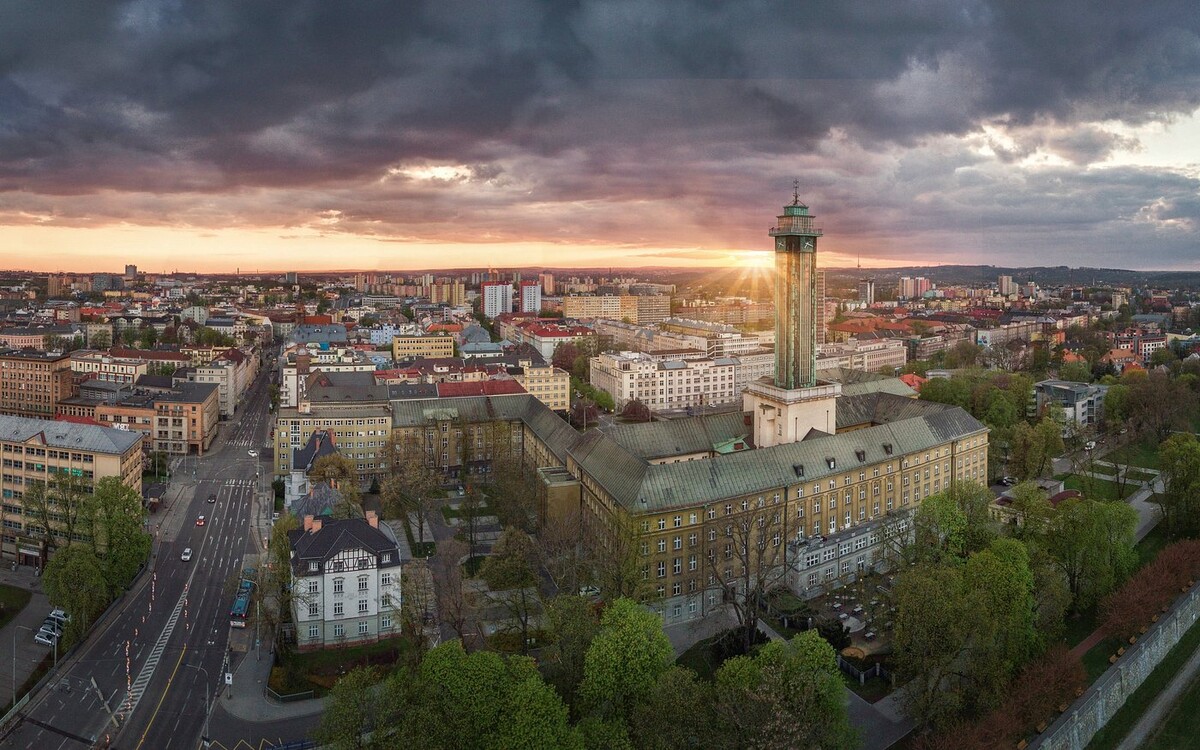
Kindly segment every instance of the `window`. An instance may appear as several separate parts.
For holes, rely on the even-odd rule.
[[[318,604],[314,603],[308,603],[308,617],[318,617],[319,611]]]
[[[318,582],[314,580],[308,581],[307,590],[309,594],[314,594],[318,593]]]
[[[384,615],[381,619],[380,625],[381,629],[392,629],[392,617],[389,615]]]
[[[319,567],[319,563],[314,561],[310,561],[308,565],[309,572],[317,572]]]
[[[309,638],[314,640],[319,638],[319,626],[315,625],[309,626],[308,635]]]
[[[666,547],[667,543],[665,539],[659,539],[657,543],[658,551],[660,553],[666,552]]]
[[[392,584],[392,575],[389,573],[382,573],[381,576],[380,582],[382,586],[387,586]]]
[[[340,638],[344,637],[345,633],[344,626],[340,623],[334,625],[334,635],[336,638]]]
[[[673,519],[673,527],[677,528],[682,525],[682,516],[677,515]]]
[[[360,600],[358,603],[358,613],[363,614],[368,612],[368,600]]]
[[[358,592],[366,592],[368,589],[368,577],[364,575],[358,577]]]
[[[697,559],[696,555],[690,555],[689,558],[688,567],[689,571],[695,571],[697,568]]]
[[[368,623],[365,621],[360,621],[358,624],[358,632],[360,635],[364,635],[368,634]]]
[[[334,603],[334,616],[342,616],[344,613],[344,606],[343,602],[339,601]]]
[[[333,581],[333,591],[336,595],[344,592],[344,578],[335,578]]]
[[[659,561],[657,564],[657,578],[665,577],[666,573],[666,565],[665,561]]]
[[[682,558],[674,558],[672,571],[674,575],[679,575],[682,571]]]

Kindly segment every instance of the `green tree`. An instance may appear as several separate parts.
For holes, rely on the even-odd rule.
[[[349,458],[337,452],[317,458],[309,475],[317,481],[325,481],[338,490],[349,510],[355,515],[361,516],[361,490],[356,465]],[[336,509],[335,516],[347,517]]]
[[[678,666],[673,666],[660,675],[646,700],[634,706],[629,724],[634,743],[641,750],[674,750],[678,748],[713,747],[711,732],[713,726],[711,686],[698,678],[692,670]],[[689,717],[685,722],[679,717]]]
[[[486,558],[480,572],[481,576],[517,624],[521,634],[522,653],[528,653],[530,617],[534,614],[538,601],[536,565],[536,552],[533,541],[525,531],[509,525],[504,531],[494,547],[492,555]]]
[[[330,691],[326,707],[314,736],[321,745],[336,750],[371,750],[378,748],[391,747],[370,733],[378,729],[385,733],[379,715],[380,691],[373,688],[380,679],[373,667],[357,667],[339,679]]]
[[[509,691],[504,719],[497,727],[492,747],[508,750],[583,750],[583,736],[570,724],[568,711],[559,695],[539,677],[533,676],[518,683]]]
[[[417,542],[424,542],[425,527],[429,522],[429,515],[437,510],[444,502],[444,494],[441,488],[442,477],[435,467],[426,463],[424,453],[417,442],[404,442],[399,433],[392,433],[384,443],[380,456],[388,472],[388,477],[383,483],[381,497],[384,510],[389,517],[401,517],[411,513],[417,520]]]
[[[28,525],[39,530],[52,550],[66,545],[88,525],[90,488],[84,479],[70,474],[55,474],[46,482],[35,482],[27,485],[22,503],[27,517],[31,517]]]
[[[139,331],[139,343],[141,348],[146,349],[152,349],[158,341],[158,331],[152,326],[146,326]]]
[[[548,601],[545,609],[547,634],[551,645],[543,651],[540,660],[542,669],[548,682],[554,686],[569,705],[575,705],[579,684],[583,681],[586,654],[600,627],[596,606],[588,599],[570,592],[556,596]]]
[[[1168,533],[1173,536],[1178,535],[1195,536],[1200,530],[1200,441],[1192,434],[1181,433],[1172,435],[1159,447],[1159,463],[1164,483],[1164,492],[1154,497],[1159,505]]]
[[[96,616],[102,612],[110,600],[101,562],[88,547],[81,545],[72,545],[57,551],[47,564],[42,577],[42,585],[50,602],[68,612],[72,617],[66,628],[67,640],[74,641],[86,631]]]
[[[99,350],[107,350],[112,344],[112,335],[107,331],[101,330],[89,336],[88,344],[89,348]]]
[[[93,550],[101,559],[110,594],[114,596],[128,585],[149,556],[152,544],[151,536],[144,530],[145,512],[140,494],[124,484],[116,477],[107,477],[98,481],[86,505]]]
[[[660,675],[670,667],[675,653],[663,631],[661,618],[628,599],[617,599],[603,612],[601,626],[585,656],[584,678],[580,686],[581,703],[589,710],[603,717],[626,719],[634,707],[649,695]]]
[[[1065,381],[1087,383],[1092,382],[1092,371],[1090,366],[1083,362],[1070,362],[1063,365],[1059,371],[1059,378]]]
[[[705,746],[732,748],[752,747],[767,750],[789,750],[793,748],[819,748],[823,750],[849,750],[858,747],[858,739],[849,722],[845,693],[833,649],[811,629],[786,642],[772,642],[765,645],[753,656],[740,656],[727,660],[716,673],[714,684],[715,736]]]
[[[1124,503],[1105,502],[1079,498],[1060,503],[1045,535],[1044,543],[1047,551],[1057,563],[1065,578],[1072,597],[1072,608],[1076,613],[1089,607],[1121,583],[1132,571],[1136,564],[1137,556],[1133,546],[1133,535],[1138,519],[1137,512]]]
[[[1033,428],[1021,422],[1015,426],[1010,442],[1011,446],[1009,465],[1014,475],[1023,480],[1032,479],[1043,475],[1051,464],[1054,457],[1064,452],[1065,448],[1062,438],[1061,427],[1057,421],[1048,416],[1042,418]]]

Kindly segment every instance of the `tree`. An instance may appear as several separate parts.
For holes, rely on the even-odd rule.
[[[708,683],[698,679],[692,670],[678,666],[672,666],[660,675],[645,701],[634,706],[629,726],[634,743],[640,750],[671,750],[714,746],[712,734],[713,719],[711,715],[712,691]]]
[[[548,601],[545,609],[547,636],[551,645],[543,651],[540,661],[548,682],[555,687],[569,705],[575,705],[579,684],[583,681],[586,653],[600,628],[598,608],[588,599],[570,592],[556,596]]]
[[[1059,379],[1072,382],[1090,383],[1092,380],[1092,370],[1086,363],[1080,362],[1070,362],[1063,365],[1059,371]]]
[[[578,347],[573,343],[567,342],[558,345],[555,349],[552,358],[552,365],[569,373],[572,372],[576,359],[581,356]]]
[[[106,477],[98,481],[86,505],[93,550],[103,560],[103,571],[112,597],[127,587],[149,556],[152,544],[151,536],[144,530],[145,513],[140,494],[134,489],[123,484],[118,477]]]
[[[781,583],[786,574],[784,556],[782,507],[777,496],[773,503],[769,503],[761,496],[756,503],[743,503],[741,512],[727,516],[722,554],[710,546],[706,560],[708,570],[724,592],[725,600],[733,610],[743,634],[743,654],[750,650],[752,634],[757,630],[760,607],[766,593]]]
[[[622,513],[614,516],[603,537],[587,539],[586,553],[592,573],[590,577],[599,587],[606,601],[612,601],[619,598],[629,598],[642,602],[651,595],[652,590],[648,581],[648,564],[642,551],[642,540],[631,519]],[[647,573],[647,577],[643,579],[643,572]]]
[[[152,326],[146,326],[139,331],[139,340],[140,348],[145,349],[152,349],[158,341],[158,331]]]
[[[508,450],[496,452],[492,462],[492,481],[490,489],[489,503],[500,524],[506,526],[515,526],[529,532],[535,531],[538,522],[537,504],[538,488],[534,474],[526,469],[519,456]]]
[[[509,691],[504,719],[497,727],[493,739],[493,747],[517,750],[583,750],[583,736],[570,724],[568,710],[556,691],[536,676],[531,676],[518,683]]]
[[[1065,577],[1072,596],[1072,609],[1076,612],[1086,609],[1112,590],[1127,577],[1136,564],[1137,557],[1133,547],[1133,534],[1138,519],[1137,512],[1124,503],[1113,503],[1080,498],[1067,500],[1059,504],[1053,519],[1047,529],[1044,542],[1047,552],[1053,557]]]
[[[466,624],[470,609],[466,600],[463,584],[463,574],[460,562],[467,554],[467,546],[455,538],[439,543],[437,552],[431,562],[436,572],[435,579],[435,590],[440,620],[450,626],[465,644],[467,631]]]
[[[418,443],[411,441],[405,442],[399,433],[393,432],[384,443],[380,456],[389,474],[382,487],[381,498],[385,512],[392,517],[401,517],[410,513],[416,516],[417,524],[417,542],[424,542],[424,532],[430,514],[438,510],[445,500],[441,488],[442,477],[439,472],[425,461],[425,456]]]
[[[645,403],[638,399],[631,399],[624,406],[621,413],[623,418],[631,422],[649,422],[652,418],[651,410]]]
[[[352,460],[337,452],[319,457],[314,463],[310,475],[317,481],[324,481],[339,491],[346,505],[358,512],[353,515],[361,515],[361,490],[356,466]],[[335,508],[335,516],[341,516]]]
[[[990,520],[988,508],[993,496],[986,487],[975,482],[959,481],[948,489],[925,498],[914,514],[915,542],[918,556],[936,559],[948,554],[951,558],[965,558],[968,553],[985,548],[996,537],[995,524]]]
[[[48,482],[37,482],[27,485],[22,503],[28,516],[33,516],[29,525],[37,529],[39,534],[45,538],[52,550],[69,543],[87,523],[89,487],[83,478],[68,474],[52,475]]]
[[[104,330],[100,330],[89,336],[88,344],[89,348],[99,350],[107,350],[112,344],[112,336],[110,332]]]
[[[374,689],[378,679],[375,669],[370,667],[357,667],[339,679],[330,692],[326,708],[314,736],[321,745],[336,750],[368,750],[390,746],[383,743],[380,738],[369,734],[377,728],[380,695],[383,691]]]
[[[814,632],[807,630],[785,643],[776,641],[766,644],[754,656],[740,656],[727,660],[716,673],[714,683],[715,742],[706,742],[707,746],[733,749],[751,747],[767,750],[789,750],[793,748],[820,748],[824,750],[850,750],[858,746],[858,739],[849,722],[845,693],[833,649]]]
[[[662,629],[662,619],[628,599],[617,599],[610,604],[601,617],[601,626],[585,656],[584,678],[580,686],[581,703],[585,708],[603,718],[626,719],[636,705],[648,697],[660,675],[669,668],[674,658],[673,649]]]
[[[42,584],[49,600],[71,614],[72,618],[66,627],[67,639],[72,640],[85,633],[91,623],[104,609],[110,600],[107,583],[104,579],[102,563],[88,547],[81,545],[72,545],[57,551],[47,564],[42,577]]]
[[[1017,478],[1024,480],[1031,479],[1041,476],[1051,464],[1054,457],[1065,451],[1060,424],[1048,416],[1042,418],[1033,428],[1021,422],[1015,426],[1011,439],[1010,469]]]
[[[1154,497],[1159,506],[1169,535],[1194,535],[1200,532],[1200,443],[1193,434],[1178,433],[1173,435],[1161,444],[1159,451],[1159,463],[1164,483],[1164,492]]]
[[[518,624],[521,634],[522,653],[527,653],[529,644],[529,623],[538,599],[535,563],[536,555],[533,541],[526,532],[510,525],[504,531],[494,547],[492,555],[486,558],[480,572],[481,576]]]

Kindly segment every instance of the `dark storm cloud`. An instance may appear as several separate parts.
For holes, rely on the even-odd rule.
[[[899,3],[516,0],[512,2],[241,0],[42,3],[28,0],[0,4],[0,221],[50,213],[62,222],[314,225],[336,232],[478,238],[464,226],[486,227],[490,237],[689,245],[661,227],[688,227],[715,242],[761,242],[737,214],[774,204],[791,174],[802,173],[808,197],[836,207],[829,215],[868,235],[884,219],[919,216],[939,228],[1003,227],[1013,201],[1023,202],[1035,226],[1072,228],[1112,194],[1128,203],[1125,221],[1158,222],[1177,231],[1191,219],[1195,188],[1149,172],[1138,184],[1087,179],[1086,168],[1132,142],[1096,123],[1162,120],[1200,106],[1200,13],[1191,2],[1003,2],[932,0]],[[1016,165],[1041,152],[1070,163],[1052,178],[975,171],[979,163]],[[418,180],[412,170],[441,164],[470,165],[464,176]],[[1070,183],[1058,194],[1047,178]],[[984,123],[1001,135],[980,137]],[[471,188],[469,206],[455,190]],[[979,139],[971,149],[955,138]]]

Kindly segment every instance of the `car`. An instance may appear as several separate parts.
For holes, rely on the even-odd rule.
[[[1010,476],[1006,476],[1001,479],[1000,484],[1007,486],[1013,486],[1018,484],[1018,480],[1014,477]]]
[[[1128,427],[1123,427],[1119,430],[1119,434],[1125,435],[1128,431]]]
[[[1097,443],[1094,441],[1088,441],[1083,448],[1087,451],[1092,451],[1097,447]]]
[[[181,561],[187,562],[191,560],[192,556],[192,548],[185,548],[181,554]]]
[[[49,613],[48,618],[53,619],[62,623],[69,623],[72,617],[60,608],[56,608]]]
[[[206,522],[205,515],[200,515],[196,521],[196,526],[204,526]]]
[[[215,493],[211,493],[207,498],[207,502],[211,504],[216,502],[217,496]]]
[[[247,452],[248,456],[253,457],[255,458],[259,456],[259,454],[257,450],[253,449],[249,449]]]
[[[34,635],[34,640],[37,642],[47,646],[55,646],[58,637],[49,635],[43,632],[39,632]]]
[[[51,635],[56,638],[61,636],[62,630],[61,626],[57,623],[51,620],[48,620],[43,623],[39,630],[39,632]]]

